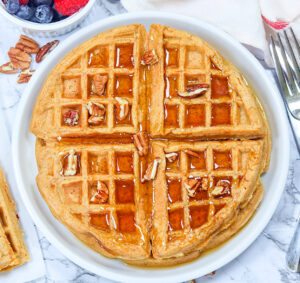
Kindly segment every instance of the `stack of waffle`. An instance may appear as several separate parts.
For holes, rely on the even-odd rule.
[[[15,209],[15,205],[10,195],[4,174],[0,167],[0,272],[6,271],[14,268],[18,266],[23,264],[29,260],[29,255],[23,240],[23,236],[22,232],[20,228]]]
[[[270,131],[262,108],[253,91],[236,68],[205,42],[196,36],[161,25],[152,25],[149,34],[142,25],[130,25],[103,32],[80,45],[63,58],[50,73],[37,99],[32,116],[31,130],[37,137],[36,154],[39,173],[37,177],[38,187],[54,216],[67,226],[78,238],[93,249],[108,257],[122,259],[129,263],[139,265],[170,265],[185,262],[199,256],[202,252],[220,245],[241,229],[254,213],[264,193],[259,176],[268,169],[271,146]]]

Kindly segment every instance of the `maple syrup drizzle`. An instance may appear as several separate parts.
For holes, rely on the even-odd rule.
[[[175,76],[166,76],[165,79],[165,98],[172,98],[177,97],[178,91],[178,76],[174,75]]]
[[[185,125],[185,127],[192,128],[192,127],[196,127],[205,126],[206,117],[205,104],[200,104],[196,105],[186,105]]]
[[[231,170],[232,168],[232,155],[231,151],[221,151],[213,150],[213,154],[214,170]]]
[[[164,49],[165,55],[165,65],[169,67],[176,67],[178,66],[179,58],[179,53],[178,48],[174,47],[174,48],[169,47],[165,47]]]
[[[212,104],[211,115],[211,124],[212,126],[225,125],[231,125],[231,104],[229,103],[217,103],[219,104],[214,103]]]
[[[214,76],[212,76],[211,79],[211,98],[213,99],[226,98],[230,98],[229,85],[228,81],[228,77]]]
[[[196,153],[200,156],[199,157],[191,156],[192,155],[187,155],[188,159],[188,169],[193,170],[206,170],[206,151],[201,151],[203,152],[198,152]]]
[[[134,180],[115,180],[115,191],[116,203],[119,204],[133,203],[134,205]]]
[[[116,45],[115,52],[115,67],[118,68],[133,68],[134,66],[133,46],[133,44],[123,44],[121,45]]]
[[[181,189],[181,180],[179,179],[167,179],[168,195],[168,196],[169,203],[174,203],[182,200]]]
[[[209,205],[202,205],[200,206],[190,206],[189,208],[190,212],[190,216],[189,214],[191,228],[194,229],[200,227],[207,222],[208,218],[209,210]]]
[[[165,127],[169,127],[178,128],[179,126],[179,121],[178,114],[179,106],[177,105],[173,105],[165,104],[165,119],[164,121]]]
[[[166,159],[166,170],[169,171],[178,171],[180,168],[180,154],[175,161],[171,162]]]
[[[88,67],[104,67],[108,66],[108,61],[109,55],[108,48],[104,46],[97,46],[90,51],[88,57]]]
[[[124,233],[133,233],[136,231],[135,216],[133,211],[120,210],[118,211],[117,212],[118,230],[119,232]]]
[[[117,74],[119,75],[115,75],[114,86],[114,96],[117,97],[132,97],[133,93],[133,74],[127,75],[121,74]]]
[[[88,173],[91,174],[95,174],[99,173],[104,174],[108,174],[108,167],[107,158],[107,154],[108,153],[98,154],[90,152],[88,154]]]
[[[133,174],[133,153],[131,152],[116,152],[115,155],[115,165],[116,173],[122,173],[129,174]]]
[[[184,212],[183,208],[179,208],[177,209],[169,210],[168,214],[169,216],[169,231],[175,231],[184,229]]]
[[[95,227],[99,229],[107,231],[110,230],[110,215],[109,213],[105,213],[97,214],[92,213],[91,215],[90,213],[90,224]]]

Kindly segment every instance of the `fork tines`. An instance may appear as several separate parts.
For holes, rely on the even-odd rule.
[[[289,39],[288,33],[285,29],[283,32],[284,36],[279,33],[276,33],[277,37],[277,41],[271,34],[270,39],[270,48],[272,57],[274,61],[276,72],[282,89],[286,96],[292,96],[300,94],[300,72],[299,65],[297,59],[300,55],[300,48],[294,32],[290,26],[290,31],[291,35]],[[292,43],[290,39],[291,37],[293,39]],[[283,42],[283,36],[285,40]]]

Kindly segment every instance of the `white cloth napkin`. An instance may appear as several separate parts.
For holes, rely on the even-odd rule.
[[[45,266],[35,227],[24,206],[18,194],[18,190],[14,178],[11,153],[11,145],[8,132],[4,121],[3,112],[0,108],[0,131],[1,135],[0,142],[0,163],[4,172],[13,198],[16,204],[17,210],[20,220],[21,227],[24,233],[24,239],[30,255],[30,261],[12,270],[0,274],[0,283],[16,283],[27,282],[41,277],[45,275]],[[3,105],[0,102],[0,107]]]
[[[120,0],[127,11],[147,11],[151,10],[160,11],[171,12],[194,17],[198,19],[212,24],[227,32],[240,42],[257,48],[267,54],[268,50],[264,26],[262,16],[270,24],[276,27],[280,27],[292,24],[297,35],[300,31],[300,0]],[[285,23],[277,23],[282,21]]]

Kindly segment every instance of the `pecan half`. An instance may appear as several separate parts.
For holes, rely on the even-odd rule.
[[[69,110],[63,114],[64,123],[67,125],[72,126],[74,126],[78,124],[79,118],[79,112],[76,110],[71,109]]]
[[[17,43],[15,47],[16,48],[27,53],[38,53],[39,49],[39,47],[38,43],[34,40],[24,35],[21,35],[18,42]]]
[[[166,153],[165,156],[168,161],[172,163],[173,162],[177,159],[179,154],[175,152],[171,153]]]
[[[35,71],[36,70],[31,70],[27,69],[27,70],[22,71],[19,75],[17,83],[19,84],[24,83],[30,82],[28,81],[30,80],[32,76]]]
[[[108,79],[109,78],[105,75],[103,75],[97,74],[93,76],[93,78],[91,88],[92,92],[100,96],[104,93],[105,89]]]
[[[219,180],[214,188],[214,190],[210,193],[214,196],[221,196],[227,194],[230,190],[230,184],[227,182],[223,180]]]
[[[90,202],[95,203],[106,203],[108,199],[109,193],[108,189],[105,183],[98,181],[97,184],[97,188],[92,188],[92,197],[90,198]]]
[[[187,192],[190,197],[194,197],[196,194],[196,192],[200,186],[200,180],[194,179],[188,179],[184,181],[184,187],[186,188]]]
[[[12,46],[9,50],[8,55],[12,64],[14,68],[23,70],[25,69],[29,69],[30,65],[30,64],[32,60],[29,54],[18,49],[13,47]]]
[[[18,73],[18,70],[15,68],[14,67],[11,62],[9,62],[0,66],[0,73],[9,74],[13,74]]]
[[[134,135],[133,136],[134,143],[138,150],[138,152],[140,156],[144,156],[148,154],[149,146],[149,141],[148,136],[146,132],[140,132]]]
[[[99,103],[92,102],[88,102],[87,107],[89,114],[88,123],[92,125],[97,125],[101,124],[105,117],[106,110],[104,105]]]
[[[156,54],[155,50],[153,49],[151,50],[150,50],[144,53],[144,54],[141,59],[141,64],[144,65],[152,65],[156,64],[159,60],[158,56]]]
[[[201,158],[201,155],[199,153],[192,151],[188,149],[184,149],[183,151],[188,155],[198,158]]]
[[[46,44],[39,49],[36,56],[36,62],[38,63],[42,61],[58,44],[59,42],[59,40],[55,40]]]
[[[120,121],[122,121],[126,119],[129,113],[129,104],[127,100],[123,98],[116,97],[115,100],[117,101],[116,106],[116,118]]]
[[[184,92],[179,92],[178,95],[179,96],[183,98],[195,98],[205,93],[209,87],[209,85],[207,84],[195,84],[186,87],[186,91]]]
[[[64,161],[62,173],[63,176],[73,176],[77,174],[78,166],[78,158],[73,149],[71,149],[68,154],[68,155],[65,156]]]
[[[158,166],[160,164],[161,160],[160,158],[156,158],[152,161],[151,161],[147,168],[144,176],[141,180],[142,184],[143,183],[146,181],[154,180],[157,174]]]

